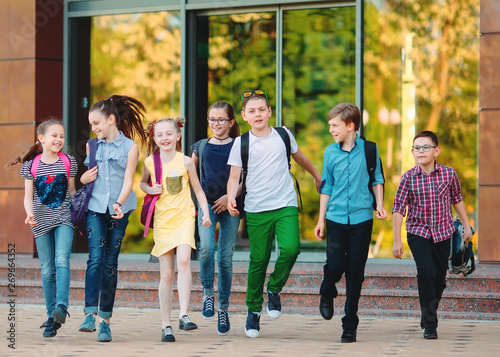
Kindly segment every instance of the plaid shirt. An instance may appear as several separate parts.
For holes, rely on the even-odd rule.
[[[406,206],[408,206],[408,216],[406,220],[406,232],[426,238],[431,239],[435,242],[440,242],[450,238],[455,229],[453,223],[451,205],[459,203],[463,200],[460,183],[455,170],[449,167],[436,164],[434,171],[429,174],[425,173],[418,165],[403,174],[401,181],[395,196],[392,213],[396,212],[405,216],[406,212]]]

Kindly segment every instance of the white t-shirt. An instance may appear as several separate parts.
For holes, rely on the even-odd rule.
[[[291,206],[297,207],[297,195],[295,189],[293,180],[289,172],[285,144],[276,130],[273,128],[271,134],[265,137],[258,137],[249,132],[249,148],[248,171],[246,182],[245,212],[254,213],[268,211]],[[241,138],[237,137],[231,150],[228,160],[228,165],[242,167],[241,152]],[[291,154],[296,153],[298,149],[297,143],[291,132],[284,126],[290,138]]]

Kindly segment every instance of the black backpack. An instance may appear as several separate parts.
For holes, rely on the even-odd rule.
[[[373,209],[376,210],[376,201],[373,189],[373,183],[375,180],[375,176],[377,156],[376,144],[374,142],[365,140],[362,136],[362,138],[365,142],[365,155],[369,177],[369,181],[368,186],[370,192],[373,198]],[[383,165],[379,157],[379,163],[381,170],[382,175],[384,178]],[[384,193],[385,191],[385,185],[383,184]],[[384,180],[385,182],[385,177]]]
[[[451,247],[449,261],[449,272],[453,274],[463,274],[464,277],[469,275],[475,271],[475,259],[473,251],[473,246],[472,241],[464,244],[463,239],[464,226],[456,214],[453,222],[455,227],[455,231],[451,238]],[[470,225],[473,236],[474,234],[474,228]]]
[[[237,197],[238,206],[244,208],[244,200],[246,193],[246,178],[248,171],[249,147],[249,131],[241,135],[241,149],[242,171],[242,188],[240,196]],[[291,167],[290,161],[291,153],[291,149],[290,138],[287,132],[284,128],[280,127],[273,127],[278,133],[285,144],[289,171]],[[294,180],[296,189],[299,199],[300,205],[301,210],[302,208],[302,201],[301,197],[299,184],[297,180],[294,175],[290,171],[290,174]]]

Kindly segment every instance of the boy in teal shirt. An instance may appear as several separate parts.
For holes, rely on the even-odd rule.
[[[364,271],[371,239],[373,222],[373,197],[368,188],[369,178],[365,153],[365,142],[356,133],[360,126],[361,116],[359,109],[351,103],[341,103],[331,109],[328,115],[329,130],[336,142],[325,149],[322,177],[319,217],[314,233],[318,240],[323,239],[326,219],[327,237],[327,259],[324,268],[324,277],[320,290],[320,314],[326,320],[332,319],[334,313],[333,300],[338,294],[335,284],[339,281],[344,273],[346,278],[346,292],[345,315],[342,319],[343,332],[340,342],[356,342],[356,333],[359,320],[357,314],[362,284],[364,280]],[[376,203],[376,218],[384,219],[388,216],[383,206],[383,185],[384,181],[377,149],[375,176],[373,187]]]

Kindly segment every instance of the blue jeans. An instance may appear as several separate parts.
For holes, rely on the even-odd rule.
[[[52,312],[57,305],[62,304],[68,308],[69,304],[70,272],[70,258],[74,232],[73,228],[67,225],[59,225],[44,235],[35,239],[37,250],[41,265],[42,284],[48,317],[52,317]]]
[[[103,214],[97,213],[89,210],[87,214],[87,229],[89,252],[85,281],[85,314],[93,313],[97,315],[99,306],[99,316],[106,319],[111,317],[115,298],[118,274],[118,258],[131,211],[125,214],[123,218],[119,219],[113,219],[109,213]]]
[[[229,298],[231,290],[232,278],[232,262],[233,256],[239,224],[239,216],[231,216],[227,210],[216,214],[209,203],[210,220],[213,224],[209,227],[204,227],[202,224],[203,211],[198,207],[198,226],[200,238],[200,272],[204,295],[209,296],[214,294],[214,283],[215,267],[214,258],[216,242],[215,240],[216,228],[216,223],[219,222],[218,255],[218,304],[220,310],[227,310],[229,305]]]

